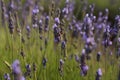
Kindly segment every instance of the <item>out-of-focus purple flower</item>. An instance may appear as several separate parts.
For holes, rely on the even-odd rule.
[[[29,33],[31,31],[30,26],[26,26],[26,29]]]
[[[56,43],[60,42],[61,38],[60,33],[60,28],[58,27],[54,24],[53,28],[54,32],[53,30],[54,34],[54,40]]]
[[[105,10],[106,15],[107,14],[109,13],[109,9],[107,7]]]
[[[97,54],[97,58],[96,56],[98,63],[100,60],[101,52],[98,52]]]
[[[80,59],[81,64],[85,64],[86,54],[85,49],[83,49],[82,52]]]
[[[43,67],[46,68],[47,59],[44,57],[42,61]]]
[[[85,55],[86,52],[85,49],[82,49],[82,55]]]
[[[38,7],[35,7],[32,12],[34,13],[32,14],[36,14],[40,12],[39,11]]]
[[[26,27],[27,33],[27,37],[29,40],[30,36],[30,32],[31,32],[30,26],[28,26]]]
[[[48,31],[49,27],[48,29],[50,17],[48,16],[46,16],[45,19],[45,25],[44,30],[47,31]]]
[[[21,72],[20,64],[19,60],[15,60],[12,65],[12,69],[14,74],[20,74]]]
[[[66,4],[69,3],[69,0],[66,0],[65,2]]]
[[[58,69],[60,73],[61,77],[63,74],[63,66],[64,62],[61,58],[59,61],[59,69]]]
[[[61,70],[63,67],[64,62],[63,59],[60,59],[59,63],[60,65]]]
[[[39,26],[36,24],[31,25],[34,27],[32,28],[37,28]]]
[[[26,70],[30,72],[31,72],[31,65],[27,64],[26,66]]]
[[[118,41],[120,44],[120,37],[118,37]]]
[[[29,64],[27,64],[25,68],[26,68],[25,76],[27,77],[27,76],[31,77],[31,65]]]
[[[88,54],[92,52],[93,48],[91,45],[86,44],[85,47],[86,54],[88,57]]]
[[[16,8],[16,7],[13,0],[10,0],[10,2],[8,6],[8,12],[12,12],[13,13]]]
[[[65,55],[63,56],[66,57],[66,41],[62,41],[61,44],[61,55]]]
[[[86,14],[85,19],[84,17],[84,22],[88,25],[89,25],[93,22],[92,21],[89,16],[89,14]]]
[[[68,8],[64,8],[62,11],[63,15],[65,15],[69,13]]]
[[[57,16],[55,19],[55,22],[56,24],[60,24],[60,20]]]
[[[102,72],[101,68],[99,68],[96,73],[96,80],[101,80]]]
[[[10,75],[7,73],[4,74],[4,79],[7,80],[11,80]]]
[[[43,27],[42,28],[43,22],[41,18],[38,23],[39,29],[39,33],[42,33]]]
[[[20,64],[19,60],[15,60],[12,65],[12,71],[14,76],[14,80],[25,80],[25,79],[22,75],[22,70],[21,72]]]
[[[82,76],[86,76],[87,74],[87,72],[89,68],[87,65],[83,64],[81,66],[81,74]]]
[[[80,59],[78,55],[75,55],[75,58],[76,62],[80,62]]]
[[[93,4],[89,6],[91,11],[91,13],[93,13],[95,6],[95,4]]]
[[[66,42],[64,41],[62,41],[61,46],[62,49],[65,49],[66,47]]]
[[[54,30],[57,26],[58,28],[57,24],[54,24],[53,27]]]
[[[63,65],[64,63],[64,62],[61,58],[60,60],[60,65]]]
[[[102,71],[100,67],[97,72],[99,76],[102,76]]]

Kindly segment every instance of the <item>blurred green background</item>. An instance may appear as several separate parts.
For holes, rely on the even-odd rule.
[[[120,0],[68,0],[71,1],[75,1],[75,8],[74,12],[78,19],[82,19],[83,15],[83,10],[84,12],[83,8],[86,6],[89,7],[90,4],[95,4],[95,12],[94,12],[97,17],[99,11],[104,11],[106,7],[107,8],[108,8],[110,13],[109,14],[109,19],[110,21],[114,21],[114,19],[115,15],[116,15],[120,14]],[[61,4],[59,4],[59,5],[61,8],[65,5],[65,1],[67,0],[38,0],[40,3],[41,4],[44,6],[46,12],[47,10],[48,12],[49,5],[52,1],[56,1]],[[25,1],[28,1],[26,0],[21,0],[23,4]],[[3,0],[7,2],[10,0]],[[88,10],[89,8],[87,8],[87,12]],[[58,6],[58,4],[56,5]]]
[[[91,4],[95,4],[95,12],[94,12],[97,17],[99,11],[103,11],[104,13],[105,8],[108,8],[110,13],[109,14],[109,19],[110,21],[114,21],[114,19],[115,15],[116,15],[120,14],[120,0],[87,0],[86,1],[88,1],[87,6],[89,6]],[[85,1],[85,0],[76,0],[76,10],[80,10],[77,8],[81,5],[78,4],[83,3],[81,4],[85,3],[82,1]],[[81,11],[78,13],[76,14],[79,14],[80,17]],[[84,6],[84,5],[83,4],[83,6]],[[76,12],[75,11],[75,13],[76,13]],[[78,16],[78,18],[79,18],[79,17]]]

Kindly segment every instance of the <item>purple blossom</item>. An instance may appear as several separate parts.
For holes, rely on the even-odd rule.
[[[31,77],[31,65],[29,64],[27,64],[25,68],[26,68],[25,76],[27,77],[27,76]]]
[[[75,58],[76,62],[80,62],[80,59],[78,55],[75,55]]]
[[[66,46],[66,42],[64,41],[62,41],[61,46],[62,49],[65,49]]]
[[[87,65],[83,64],[81,66],[81,74],[82,76],[86,76],[87,74],[87,72],[89,68]]]
[[[60,20],[57,16],[55,19],[55,22],[56,24],[60,24]]]
[[[10,75],[7,73],[4,74],[4,79],[7,80],[11,80]]]
[[[60,60],[60,65],[63,65],[64,63],[64,62],[61,58]]]
[[[44,57],[42,61],[43,67],[46,68],[47,59]]]
[[[20,74],[21,72],[20,64],[19,60],[15,60],[12,65],[12,69],[14,74]]]
[[[102,72],[102,71],[100,67],[97,71],[96,76],[96,80],[101,80]]]
[[[47,16],[45,18],[45,25],[44,30],[47,31],[48,31],[49,22],[50,18],[51,17]]]
[[[26,29],[29,33],[31,31],[30,26],[26,26]]]
[[[35,7],[32,12],[34,13],[32,14],[35,14],[39,13],[39,9],[36,7]]]
[[[64,62],[61,58],[59,61],[59,70],[61,77],[63,74],[63,66]]]
[[[19,60],[15,60],[12,65],[12,71],[14,76],[14,80],[25,80],[25,79],[22,75],[22,70],[21,72],[20,64]]]
[[[97,54],[97,58],[96,56],[98,63],[100,60],[101,52],[98,52]]]

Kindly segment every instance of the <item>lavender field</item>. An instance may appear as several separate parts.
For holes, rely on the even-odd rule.
[[[0,0],[0,80],[120,80],[120,11],[119,0],[104,0],[105,2],[94,0],[37,0]],[[107,2],[111,1],[111,3]]]

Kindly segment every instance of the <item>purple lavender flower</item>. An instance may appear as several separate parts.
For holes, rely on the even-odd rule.
[[[10,0],[10,2],[8,6],[8,13],[11,12],[11,13],[14,12],[15,8],[16,10],[16,7],[13,0]]]
[[[87,74],[87,72],[89,68],[86,64],[81,64],[80,68],[81,66],[81,74],[82,76],[86,76]]]
[[[101,52],[98,52],[97,54],[97,58],[96,56],[98,63],[100,60]]]
[[[78,62],[79,64],[80,60],[80,59],[78,55],[75,55],[75,59],[77,63]]]
[[[12,69],[14,74],[18,74],[21,73],[20,64],[19,60],[15,60],[12,65]]]
[[[27,64],[26,66],[26,70],[29,72],[31,72],[31,65]]]
[[[36,15],[37,14],[39,13],[39,9],[38,6],[35,6],[33,10],[32,9],[32,13]]]
[[[47,59],[44,57],[42,61],[43,67],[46,68]]]
[[[64,63],[64,62],[61,58],[60,60],[60,65],[63,65]]]
[[[66,42],[64,41],[62,41],[61,46],[62,49],[65,49],[66,47]]]
[[[10,75],[7,73],[4,74],[4,79],[7,80],[11,80]]]
[[[67,42],[63,41],[61,43],[61,56],[63,54],[65,58],[66,56],[66,43]]]
[[[41,18],[38,23],[39,29],[39,33],[42,33],[43,27],[42,29],[43,22]]]
[[[60,20],[57,16],[55,19],[56,20],[54,20],[57,25],[60,24]]]
[[[96,80],[101,80],[102,72],[101,68],[99,68],[96,73]]]
[[[69,13],[68,8],[64,8],[62,11],[62,15],[64,15],[66,17],[67,14]]]
[[[31,31],[30,26],[26,26],[27,34],[28,40],[30,37],[30,33]]]
[[[27,64],[26,67],[25,77],[29,76],[31,79],[31,65]]]
[[[25,79],[22,75],[22,70],[21,72],[20,64],[19,60],[15,60],[12,65],[12,71],[14,76],[14,80],[25,80]]]
[[[32,24],[33,28],[39,27],[38,26],[38,18],[37,14],[39,13],[39,8],[37,2],[36,2],[34,7],[32,11]]]
[[[45,19],[45,25],[44,30],[47,31],[48,31],[49,21],[50,17],[49,19],[49,16],[46,16]]]
[[[26,29],[29,33],[31,31],[30,26],[26,26]]]
[[[56,27],[58,26],[54,24],[53,28],[54,32],[54,40],[56,43],[60,42],[61,38],[60,35],[60,31],[59,27]]]
[[[61,58],[59,61],[59,69],[57,70],[59,70],[61,77],[63,74],[63,68],[64,62]]]
[[[86,57],[85,50],[84,48],[82,51],[82,56],[81,54],[80,60],[81,64],[84,64],[85,62]]]

